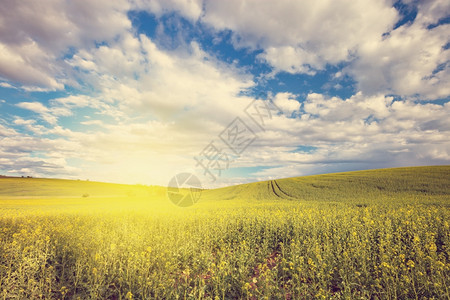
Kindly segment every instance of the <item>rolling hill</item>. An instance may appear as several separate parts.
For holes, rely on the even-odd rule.
[[[398,201],[403,199],[408,201],[415,200],[427,201],[439,199],[449,200],[450,190],[450,166],[428,166],[370,170],[297,177],[257,182],[203,191],[200,202],[205,202],[225,200],[284,200],[307,201],[364,203],[388,200],[393,197]],[[49,200],[85,198],[85,201],[91,203],[100,200],[130,201],[130,199],[146,200],[150,199],[157,200],[166,199],[166,188],[158,186],[128,185],[74,180],[0,177],[0,200],[40,199],[44,198]]]
[[[280,179],[233,186],[206,191],[202,197],[204,199],[245,199],[268,200],[278,199],[306,201],[357,202],[369,202],[391,198],[412,200],[419,198],[423,200],[438,198],[449,199],[450,191],[450,166],[431,166],[429,167],[414,167],[382,169],[317,175]]]
[[[450,282],[450,209],[450,166],[399,168],[328,174],[271,180],[202,191],[202,196],[198,204],[185,208],[178,207],[168,200],[165,187],[113,184],[83,181],[0,177],[0,298],[5,299],[423,299],[448,299]]]

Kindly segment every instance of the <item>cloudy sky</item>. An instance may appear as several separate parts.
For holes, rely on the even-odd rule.
[[[0,174],[97,180],[101,181],[166,185],[172,176],[180,172],[195,172],[205,187],[219,186],[275,178],[341,171],[404,166],[450,164],[450,2],[446,0],[401,1],[367,0],[304,0],[300,1],[220,0],[121,0],[115,1],[3,0],[0,10]]]

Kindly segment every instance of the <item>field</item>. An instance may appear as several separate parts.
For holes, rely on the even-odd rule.
[[[162,187],[119,185],[80,181],[25,178],[0,178],[0,299],[450,299],[450,166],[373,170],[281,179],[204,191],[200,202],[189,208],[178,208],[166,198],[166,189]]]

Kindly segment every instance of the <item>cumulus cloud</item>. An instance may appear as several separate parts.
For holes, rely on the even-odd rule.
[[[202,0],[153,0],[149,1],[135,0],[133,2],[133,9],[146,10],[159,17],[166,13],[170,13],[175,12],[188,19],[195,22],[197,20],[198,20],[202,13],[202,7],[203,5]]]
[[[11,0],[2,1],[0,12],[0,50],[3,54],[0,58],[0,78],[7,81],[17,83],[23,88],[32,91],[60,90],[67,86],[78,86],[76,72],[65,62],[65,57],[70,56],[74,50],[102,44],[107,44],[126,32],[132,31],[131,22],[126,13],[131,10],[146,10],[159,16],[165,13],[175,12],[193,21],[201,15],[202,9],[201,1],[172,0],[168,1],[129,1],[125,0],[113,1],[103,0],[94,2],[85,0],[64,2],[53,0],[45,0],[37,2],[29,0],[19,2]],[[85,63],[84,68],[88,67]]]
[[[196,165],[193,156],[198,153],[237,115],[244,114],[244,109],[252,99],[240,94],[254,84],[251,76],[230,65],[221,62],[213,56],[205,52],[195,43],[189,44],[186,48],[173,50],[162,50],[150,39],[144,35],[134,36],[130,33],[126,33],[109,45],[79,50],[65,62],[83,71],[81,79],[85,82],[89,82],[94,90],[99,92],[95,95],[74,95],[52,99],[45,105],[40,102],[21,102],[16,105],[37,114],[50,125],[44,128],[35,121],[16,117],[14,124],[28,130],[30,134],[45,136],[58,136],[72,143],[74,151],[63,151],[64,157],[80,159],[89,163],[85,170],[91,174],[90,178],[101,176],[102,180],[143,182],[142,173],[149,173],[144,181],[162,184],[179,169]],[[71,115],[75,118],[86,109],[93,110],[88,118],[79,122],[84,126],[83,131],[74,131],[59,124],[60,117]],[[131,165],[136,167],[127,171],[116,172]],[[31,147],[26,152],[31,153],[37,149]],[[141,170],[134,170],[138,166],[142,166]],[[148,167],[159,172],[148,171]],[[15,144],[15,147],[27,146]],[[111,172],[98,171],[107,169]]]
[[[56,90],[71,85],[90,91],[89,95],[80,92],[48,100],[45,104],[31,100],[20,102],[15,106],[37,114],[45,123],[31,116],[0,120],[0,170],[44,176],[79,177],[119,182],[165,184],[176,172],[189,170],[203,175],[193,158],[212,141],[221,141],[218,136],[237,115],[257,133],[257,140],[240,156],[234,158],[231,168],[260,168],[249,178],[227,178],[212,184],[219,185],[339,170],[408,165],[449,163],[450,159],[448,138],[450,105],[418,103],[416,97],[432,99],[448,96],[449,51],[443,47],[448,40],[448,25],[437,25],[436,21],[445,16],[449,9],[445,1],[428,1],[419,4],[416,21],[394,28],[400,17],[390,1],[278,1],[181,1],[87,1],[65,2],[47,0],[35,3],[6,1],[0,9],[0,75],[2,89],[16,86],[29,91]],[[314,74],[330,66],[345,62],[348,66],[334,75],[336,82],[349,75],[355,78],[359,92],[346,99],[313,92],[304,97],[287,92],[275,93],[271,99],[284,114],[273,114],[262,131],[243,111],[253,99],[247,92],[256,85],[254,77],[233,63],[224,63],[194,40],[169,50],[153,39],[136,32],[126,14],[133,9],[146,10],[159,17],[165,14],[175,13],[195,23],[200,22],[218,31],[230,30],[234,47],[263,50],[258,57],[279,72]],[[60,119],[72,116],[70,126]],[[401,100],[387,94],[402,94]],[[69,162],[78,161],[76,168]]]
[[[231,30],[235,47],[246,47],[263,50],[259,57],[274,67],[275,72],[303,73],[313,75],[319,70],[324,70],[327,65],[337,65],[343,62],[349,63],[345,73],[352,76],[358,84],[358,89],[367,94],[387,93],[408,96],[418,95],[426,99],[446,98],[450,94],[449,67],[450,50],[446,46],[449,41],[449,24],[436,26],[439,20],[450,13],[448,1],[442,0],[417,2],[417,16],[412,24],[408,23],[394,29],[401,16],[390,1],[293,1],[258,1],[254,0],[238,1],[222,1],[206,1],[204,14],[200,20],[218,30]]]
[[[79,174],[80,170],[77,168],[68,164],[66,160],[68,158],[74,157],[74,155],[79,149],[75,143],[62,138],[51,139],[19,132],[9,128],[7,134],[2,136],[2,127],[0,124],[0,170],[5,170],[8,174],[15,175],[25,175],[49,177],[58,177],[73,178]],[[29,120],[17,119],[13,122],[17,125],[33,126],[34,122]]]
[[[49,109],[40,102],[21,102],[16,105],[16,106],[36,113],[40,115],[40,117],[48,123],[53,125],[57,124],[58,116],[66,116],[71,114],[72,113],[68,110],[63,108],[59,108]]]
[[[10,84],[6,82],[0,82],[0,87],[9,88],[16,88]]]
[[[353,64],[348,67],[347,71],[357,80],[359,89],[372,94],[381,92],[409,96],[417,95],[421,98],[430,99],[446,98],[450,93],[450,66],[448,62],[450,58],[450,50],[443,47],[450,41],[450,25],[447,24],[428,29],[432,18],[435,22],[440,19],[429,15],[436,14],[435,10],[428,8],[429,5],[419,6],[419,13],[414,23],[402,26],[390,32],[386,36],[363,43],[358,49],[358,57]],[[436,7],[440,7],[439,12],[446,11],[450,13],[450,6],[441,7],[437,4]]]
[[[242,1],[206,1],[205,6],[205,13],[201,20],[220,30],[228,29],[233,31],[235,46],[242,47],[261,48],[265,50],[260,56],[279,70],[295,73],[310,73],[322,69],[328,64],[335,64],[349,59],[361,41],[377,38],[390,29],[397,20],[398,16],[390,1],[351,1],[347,0],[335,1],[279,1],[275,2],[250,0]]]
[[[3,167],[7,169],[7,162],[11,163],[18,157],[24,157],[23,162],[34,152],[48,153],[50,157],[62,157],[84,161],[83,177],[119,182],[165,184],[173,174],[182,171],[196,172],[202,179],[205,186],[214,186],[280,177],[356,169],[424,164],[444,164],[450,162],[450,145],[447,137],[450,132],[450,122],[445,118],[450,112],[450,105],[423,104],[408,100],[396,101],[391,97],[381,95],[369,96],[359,93],[347,99],[316,94],[309,94],[300,106],[293,103],[293,95],[282,93],[273,96],[274,102],[286,101],[285,109],[299,111],[296,119],[286,114],[274,115],[265,123],[265,131],[257,131],[258,138],[248,149],[230,163],[229,168],[242,168],[255,167],[263,168],[247,178],[228,178],[224,170],[224,177],[212,183],[193,159],[212,140],[219,141],[218,135],[225,125],[217,124],[211,128],[191,125],[186,119],[167,121],[137,119],[122,119],[117,123],[91,118],[85,122],[85,126],[102,126],[90,130],[76,131],[59,126],[45,130],[44,134],[57,135],[56,139],[37,138],[31,135],[21,135],[6,127],[0,128],[4,137],[0,142],[0,150],[6,153],[16,153],[14,157],[4,158]],[[56,175],[61,170],[66,173],[68,165],[62,159],[58,168],[55,159],[53,168],[39,169],[46,176],[53,170]],[[35,122],[16,118],[15,125],[36,128]],[[207,115],[192,121],[207,125],[214,116]],[[251,127],[251,120],[242,115],[243,120]],[[66,102],[63,97],[50,105]],[[81,173],[73,172],[70,176],[79,177]],[[104,108],[98,106],[99,111]]]
[[[207,119],[213,123],[219,122],[222,124],[228,122],[237,112],[242,111],[247,103],[239,94],[254,85],[253,78],[232,65],[228,65],[202,50],[197,43],[193,42],[185,47],[170,51],[161,49],[150,39],[144,35],[134,36],[129,33],[124,35],[115,43],[86,51],[80,49],[68,63],[84,71],[84,81],[91,83],[94,88],[100,92],[102,100],[97,102],[93,99],[73,99],[73,102],[99,106],[105,105],[112,110],[119,108],[119,112],[147,114],[147,118],[152,118],[169,121],[173,119],[189,121],[192,125],[197,120]],[[60,99],[56,102],[68,103],[67,99]]]
[[[395,101],[392,97],[380,95],[370,96],[359,93],[347,99],[326,96],[321,94],[309,94],[301,106],[301,118],[291,119],[284,115],[275,116],[267,125],[268,131],[261,134],[252,149],[245,153],[246,158],[237,160],[236,166],[266,166],[253,174],[257,180],[280,177],[296,176],[326,172],[411,165],[447,164],[450,158],[450,144],[447,138],[450,127],[446,117],[450,110],[450,105],[422,104],[411,100]],[[306,148],[298,145],[306,145]]]
[[[278,108],[286,115],[290,116],[294,113],[298,111],[301,105],[301,104],[297,99],[296,101],[296,96],[291,93],[284,92],[280,93],[279,93],[274,97],[273,101]]]
[[[15,130],[9,127],[5,126],[1,124],[0,125],[0,137],[12,136],[17,133],[16,132]]]
[[[279,71],[312,75],[330,65],[336,65],[344,62],[351,63],[344,72],[354,77],[360,90],[367,94],[388,93],[406,96],[419,95],[427,99],[445,98],[449,93],[449,48],[444,46],[449,42],[449,24],[437,26],[438,21],[450,13],[448,1],[441,0],[418,2],[416,18],[412,24],[408,23],[393,29],[401,17],[390,1],[353,1],[347,0],[319,2],[311,0],[298,2],[284,0],[275,2],[250,0],[240,1],[190,1],[184,0],[156,1],[89,1],[63,2],[51,0],[37,2],[29,1],[5,1],[0,11],[0,46],[3,54],[0,60],[0,78],[21,84],[22,88],[32,91],[63,89],[65,85],[77,86],[78,74],[73,70],[74,64],[86,70],[99,71],[89,58],[91,48],[98,44],[108,44],[132,31],[127,12],[131,10],[146,10],[159,17],[165,14],[176,13],[194,23],[199,21],[219,31],[230,30],[235,48],[246,47],[263,50],[259,57]],[[123,58],[124,53],[112,52],[106,45],[106,59],[117,61]],[[137,62],[127,53],[128,71],[135,67]],[[69,63],[64,57],[70,57],[74,50],[86,49],[84,53],[79,51]],[[123,41],[135,43],[131,37]]]
[[[0,47],[2,54],[0,58],[0,78],[15,82],[32,89],[51,90],[63,89],[65,84],[74,84],[73,79],[67,76],[71,72],[64,63],[63,57],[70,52],[72,48],[76,48],[96,42],[109,41],[124,31],[131,28],[131,23],[126,14],[130,4],[126,1],[77,1],[63,2],[54,0],[34,1],[19,1],[8,0],[2,2],[0,10]]]

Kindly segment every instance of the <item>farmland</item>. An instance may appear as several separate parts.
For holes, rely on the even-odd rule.
[[[203,191],[200,202],[188,208],[175,207],[166,197],[166,190],[162,187],[120,185],[81,181],[25,178],[0,178],[0,295],[2,299],[312,299],[348,298],[357,299],[450,299],[450,166],[436,166],[362,171],[280,179]]]

